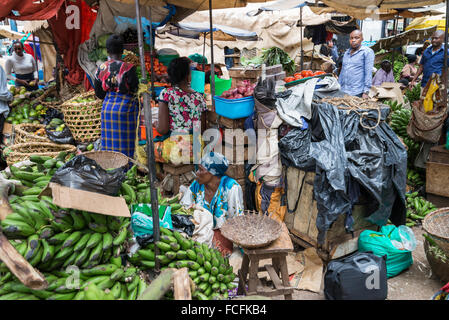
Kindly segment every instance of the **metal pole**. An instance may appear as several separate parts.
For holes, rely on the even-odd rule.
[[[153,135],[152,126],[152,114],[149,102],[149,95],[146,91],[143,95],[144,114],[147,140],[147,153],[148,161],[147,165],[149,170],[148,175],[150,183],[151,201],[153,225],[153,236],[154,242],[159,241],[160,237],[158,201],[158,195],[156,187],[155,189],[156,177],[156,172],[154,160],[155,159],[154,154]],[[135,0],[136,15],[139,49],[140,61],[142,72],[142,83],[147,84],[147,77],[145,67],[143,39],[143,35],[141,23],[141,18],[139,0]],[[155,258],[155,271],[158,272],[160,268],[160,261]],[[159,250],[157,246],[154,246],[155,255],[159,255]]]
[[[150,63],[151,69],[150,76],[152,99],[154,102],[156,99],[156,97],[154,87],[154,69],[153,50],[153,37],[152,18],[152,9],[150,5],[149,9],[150,17]]]
[[[448,103],[448,96],[447,92],[448,86],[448,72],[447,67],[448,69],[447,60],[448,56],[447,52],[448,40],[448,34],[449,14],[449,0],[446,0],[446,13],[445,30],[444,51],[444,65],[443,76],[443,80],[445,84],[444,97],[445,105],[449,104]]]
[[[300,29],[301,46],[301,61],[300,65],[301,67],[301,71],[304,70],[304,66],[303,63],[304,59],[303,42],[303,22],[302,18],[303,8],[301,5],[300,10],[300,25],[301,31]]]
[[[209,0],[209,17],[210,27],[211,53],[211,89],[212,101],[213,111],[215,111],[215,102],[214,98],[215,94],[215,74],[214,59],[213,38],[213,33],[212,12],[212,0]]]
[[[39,73],[38,60],[37,56],[36,43],[35,36],[34,32],[32,33],[33,37],[33,49],[35,61],[36,67],[37,76],[38,78],[38,83],[39,81]]]
[[[397,18],[395,17],[394,21],[393,32],[393,36],[397,35],[396,34],[397,24]],[[395,52],[394,49],[396,48],[392,48],[392,59],[391,63],[393,67],[394,65],[395,56]]]

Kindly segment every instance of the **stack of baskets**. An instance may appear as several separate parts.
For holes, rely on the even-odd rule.
[[[83,153],[84,156],[97,162],[104,170],[111,169],[121,168],[128,165],[130,159],[125,155],[119,152],[109,151],[92,151]]]
[[[96,98],[93,90],[76,96],[64,103],[61,110],[64,116],[64,120],[72,133],[75,140],[80,143],[94,142],[101,137],[101,118],[102,100]],[[79,103],[75,100],[84,99],[88,99],[91,98],[95,98],[92,101]]]
[[[16,144],[32,142],[52,142],[48,138],[45,131],[45,125],[41,124],[36,124],[25,123],[19,124],[14,126],[14,141]],[[43,136],[35,133],[39,131],[43,132]]]
[[[65,151],[69,153],[76,153],[76,147],[72,145],[62,144],[58,144],[46,142],[29,142],[23,143],[15,144],[9,147],[5,148],[4,153],[8,166],[12,166],[11,165],[21,161],[28,160],[30,156],[34,155],[37,156],[45,156],[54,157],[58,156],[60,152]]]
[[[423,221],[423,228],[437,248],[433,248],[437,250],[430,250],[431,243],[426,239],[424,246],[425,252],[429,263],[435,275],[443,281],[445,282],[449,281],[449,207],[441,208],[428,214]],[[436,255],[434,251],[439,250],[446,259]]]

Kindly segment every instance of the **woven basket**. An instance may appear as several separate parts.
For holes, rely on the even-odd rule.
[[[109,151],[93,151],[89,152],[86,152],[82,154],[91,159],[96,161],[103,169],[118,168],[128,165],[130,159],[125,155],[119,152]]]
[[[22,123],[24,124],[19,124],[14,126],[15,137],[14,140],[15,143],[40,142],[51,142],[46,135],[44,136],[40,136],[33,133],[40,129],[45,128],[45,125],[41,124],[32,124]]]
[[[445,262],[444,262],[440,259],[434,256],[433,252],[429,249],[430,247],[429,243],[426,238],[424,242],[424,248],[426,255],[428,261],[433,273],[442,281],[445,282],[449,282],[449,261]]]
[[[92,91],[74,97],[63,104],[61,107],[65,122],[69,128],[75,140],[82,143],[95,141],[101,137],[101,120],[102,100],[96,98],[96,100],[91,102],[81,103],[73,102],[77,99],[84,98],[95,97],[95,93]]]
[[[42,106],[51,107],[57,109],[59,109],[59,107],[62,103],[62,101],[56,101],[50,102],[46,102],[45,99],[49,96],[54,96],[58,97],[58,92],[57,94],[56,86],[51,86],[53,87],[48,88],[45,92],[34,101],[34,103],[38,103],[44,105]]]
[[[225,238],[242,247],[250,249],[258,248],[267,246],[277,239],[281,236],[282,229],[281,225],[276,221],[263,214],[247,214],[245,215],[237,216],[227,220],[221,228],[221,232]]]
[[[62,144],[58,144],[46,142],[30,142],[26,143],[16,144],[6,148],[4,152],[8,166],[21,161],[29,159],[30,155],[43,156],[47,156],[54,157],[58,156],[61,151],[65,151],[69,153],[76,153],[76,147],[72,145]]]
[[[441,208],[437,210],[426,215],[426,216],[422,223],[423,229],[427,232],[440,248],[444,251],[446,255],[449,255],[449,207]]]

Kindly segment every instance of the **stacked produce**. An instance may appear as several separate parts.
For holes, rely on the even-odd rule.
[[[49,132],[50,131],[62,132],[66,126],[63,120],[62,120],[58,118],[54,118],[47,124],[46,128]],[[44,132],[45,134],[45,129]]]
[[[252,96],[254,92],[254,88],[255,88],[257,84],[256,83],[252,84],[249,80],[244,80],[239,83],[238,83],[236,88],[224,91],[221,96],[222,97],[226,99],[237,99]]]
[[[411,185],[416,188],[423,186],[425,183],[423,179],[424,178],[425,180],[425,172],[423,173],[421,173],[416,170],[409,168],[407,170],[407,182],[410,186]]]
[[[228,259],[223,257],[219,251],[209,248],[206,244],[197,242],[186,238],[176,231],[173,232],[165,228],[161,228],[161,240],[137,251],[134,255],[129,258],[132,263],[138,265],[143,269],[149,269],[154,268],[155,262],[155,258],[159,260],[163,268],[188,268],[190,277],[196,285],[196,289],[192,296],[200,300],[219,299],[228,298],[228,290],[235,288],[233,281],[236,277],[230,264]],[[154,244],[158,247],[160,254],[156,256],[154,250]]]
[[[38,102],[34,102],[34,99],[43,94],[44,91],[41,89],[30,92],[26,92],[25,88],[23,87],[20,89],[11,85],[10,91],[14,96],[14,100],[10,104],[11,110],[6,119],[6,123],[7,122],[14,125],[22,123],[31,123],[38,124],[43,121],[43,115],[45,115],[47,108]],[[48,100],[52,100],[54,98],[47,97]]]
[[[285,51],[275,46],[268,49],[263,49],[260,55],[253,58],[247,59],[243,57],[241,59],[241,65],[246,66],[258,66],[264,64],[267,66],[272,66],[281,64],[284,71],[288,74],[293,74],[295,71],[295,63]]]
[[[310,78],[316,76],[325,74],[325,72],[323,71],[318,71],[314,72],[311,70],[303,70],[303,71],[295,73],[293,76],[291,76],[284,78],[284,82],[288,83],[293,81]]]
[[[406,90],[405,95],[407,99],[410,103],[411,104],[421,98],[421,86],[419,82],[418,84],[414,86],[411,90],[409,89]]]
[[[411,193],[406,193],[406,206],[407,210],[406,217],[406,225],[409,227],[415,226],[417,222],[419,222],[424,219],[427,214],[436,210],[437,209],[432,203],[428,201],[424,198],[420,196],[418,196],[418,192]]]
[[[107,50],[106,47],[106,42],[110,35],[111,34],[104,34],[97,39],[97,47],[88,54],[88,58],[93,62],[102,61],[106,61],[108,56]]]

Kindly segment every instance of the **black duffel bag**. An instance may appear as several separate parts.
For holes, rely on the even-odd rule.
[[[387,283],[386,260],[386,256],[382,257],[378,257],[370,252],[357,252],[349,256],[334,260],[329,263],[325,274],[324,285],[324,294],[327,300],[385,300],[387,297]]]

